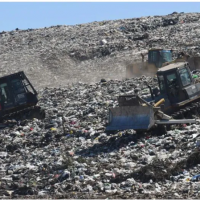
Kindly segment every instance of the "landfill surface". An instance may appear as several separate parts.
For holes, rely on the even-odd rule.
[[[20,70],[24,70],[28,77],[37,88],[42,88],[46,86],[57,87],[70,83],[80,81],[88,83],[94,83],[99,81],[103,78],[108,79],[123,79],[125,76],[125,67],[129,64],[141,59],[140,54],[147,52],[148,48],[158,47],[168,49],[177,49],[177,51],[183,51],[194,56],[200,52],[199,46],[200,38],[200,13],[174,13],[163,16],[153,16],[137,18],[96,22],[74,25],[76,26],[61,25],[36,29],[19,30],[16,26],[16,30],[0,33],[0,73],[3,75],[15,72]]]
[[[154,131],[143,132],[139,134],[133,130],[119,131],[111,133],[105,131],[106,124],[108,119],[108,108],[118,106],[117,97],[124,94],[133,94],[135,88],[141,88],[140,95],[144,98],[151,96],[146,86],[146,82],[155,87],[158,85],[155,77],[142,76],[124,80],[120,68],[125,60],[137,51],[145,50],[152,39],[157,44],[169,47],[175,42],[180,44],[179,49],[184,48],[189,44],[194,47],[198,43],[199,13],[175,13],[168,16],[160,16],[123,20],[99,22],[74,26],[60,26],[43,29],[22,31],[18,30],[1,34],[0,42],[1,48],[0,60],[4,61],[1,66],[2,73],[7,73],[8,66],[10,71],[24,70],[33,84],[38,88],[39,96],[39,101],[38,105],[45,109],[46,118],[42,120],[36,119],[30,120],[21,118],[20,120],[12,119],[5,121],[0,130],[0,198],[7,198],[96,198],[100,199],[107,198],[200,198],[200,122],[197,118],[197,124],[183,124],[174,126],[166,133]],[[112,54],[106,55],[98,54],[100,49],[111,49],[111,46],[117,47],[117,41],[125,45],[116,51],[115,47]],[[145,31],[151,36],[147,39],[134,39],[146,25]],[[85,53],[81,51],[83,44],[92,46]],[[115,65],[116,74],[121,75],[116,77],[110,71]],[[168,38],[169,32],[175,37],[169,36],[168,40],[161,40],[161,35]],[[192,51],[196,55],[199,50],[196,46]],[[80,46],[75,45],[77,41],[82,42]],[[93,38],[93,40],[87,40],[86,36]],[[134,38],[128,39],[128,33]],[[64,40],[57,41],[58,36]],[[141,27],[134,24],[141,23]],[[152,38],[159,37],[158,41]],[[124,49],[127,45],[130,50]],[[109,44],[104,44],[106,39]],[[52,78],[57,76],[57,81]],[[183,34],[181,40],[179,34]],[[49,48],[53,43],[54,47]]]
[[[47,117],[43,120],[36,119],[32,120],[23,119],[19,120],[9,120],[5,122],[6,127],[2,127],[0,134],[1,145],[0,149],[1,175],[0,196],[11,198],[103,198],[199,198],[200,158],[200,153],[199,149],[200,141],[200,121],[192,125],[186,124],[174,126],[166,134],[154,131],[145,132],[138,134],[132,130],[110,133],[105,133],[105,127],[107,120],[109,107],[117,106],[117,96],[120,94],[129,94],[133,92],[133,88],[141,88],[141,95],[146,96],[150,95],[148,91],[144,86],[145,81],[150,83],[156,85],[156,79],[144,76],[139,78],[134,78],[122,81],[116,80],[107,81],[103,80],[94,84],[78,83],[62,88],[46,88],[40,91],[40,100],[39,105],[45,109]]]

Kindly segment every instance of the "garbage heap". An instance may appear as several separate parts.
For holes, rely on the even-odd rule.
[[[117,96],[121,94],[128,94],[133,93],[133,88],[140,88],[143,95],[149,95],[147,90],[144,86],[144,81],[156,86],[157,82],[156,79],[144,76],[139,78],[134,78],[122,81],[116,80],[107,81],[102,79],[101,82],[89,85],[81,82],[61,88],[46,88],[40,91],[40,100],[39,105],[45,108],[47,117],[43,120],[34,119],[30,120],[25,119],[20,121],[12,120],[5,121],[6,127],[0,129],[0,196],[3,198],[199,198],[200,158],[200,153],[199,149],[200,141],[200,123],[189,125],[183,125],[175,126],[165,134],[160,133],[159,136],[152,132],[144,132],[137,135],[134,130],[129,130],[118,132],[111,134],[105,132],[105,125],[107,118],[107,112],[109,107],[117,106]]]
[[[58,87],[73,82],[81,81],[86,83],[91,82],[98,82],[103,77],[107,79],[124,78],[125,74],[125,66],[129,63],[133,63],[137,61],[141,61],[141,53],[145,53],[150,48],[158,47],[168,49],[177,49],[177,52],[183,51],[195,57],[200,51],[199,45],[200,39],[200,13],[174,13],[161,16],[152,16],[136,18],[113,20],[74,25],[73,26],[65,25],[60,25],[36,29],[21,30],[17,28],[12,31],[4,31],[0,33],[0,69],[2,75],[16,72],[23,69],[27,75],[38,88],[51,87]]]

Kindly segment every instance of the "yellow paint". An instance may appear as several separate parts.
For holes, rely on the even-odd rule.
[[[165,99],[163,98],[160,100],[155,104],[154,103],[154,107],[158,107],[160,105],[165,102]]]

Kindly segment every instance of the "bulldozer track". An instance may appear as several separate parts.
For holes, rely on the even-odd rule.
[[[185,106],[178,111],[174,112],[171,116],[175,119],[182,119],[186,118],[184,119],[191,118],[199,118],[200,116],[200,101],[196,102],[193,102],[186,106]]]
[[[23,118],[21,117],[27,118],[31,118],[31,115],[30,117],[31,113],[30,112],[38,113],[37,114],[38,117],[34,117],[37,118],[41,119],[45,118],[45,111],[38,106],[31,106],[33,107],[29,107],[13,112],[8,114],[4,114],[1,118],[1,120],[6,120],[12,118]]]

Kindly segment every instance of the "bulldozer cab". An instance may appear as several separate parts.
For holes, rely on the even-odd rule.
[[[136,76],[140,76],[144,75],[149,76],[155,75],[158,69],[159,68],[163,67],[164,63],[167,63],[172,62],[172,50],[158,49],[159,48],[155,49],[149,49],[148,52],[148,61],[144,60],[144,55],[146,55],[146,52],[145,54],[141,53],[142,58],[142,62],[140,62],[130,63],[126,65],[126,77],[129,78]]]
[[[172,52],[171,50],[155,49],[150,49],[148,53],[148,62],[149,64],[153,64],[157,67],[155,68],[161,68],[163,64],[164,63],[173,61],[172,60]]]
[[[180,63],[174,63],[164,67],[158,70],[157,75],[160,91],[159,99],[162,96],[166,96],[167,99],[168,97],[169,103],[170,105],[174,105],[178,103],[186,100],[193,97],[193,96],[197,95],[198,88],[194,85],[194,83],[189,67],[187,63],[182,62]]]
[[[13,111],[17,111],[17,110],[36,105],[38,101],[37,97],[37,93],[36,91],[25,75],[23,71],[16,73],[6,76],[0,78],[0,116],[1,118],[2,114],[7,114]]]

